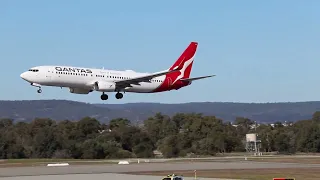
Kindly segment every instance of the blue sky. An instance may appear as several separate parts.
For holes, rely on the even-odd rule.
[[[316,0],[276,0],[264,1],[248,0],[244,1],[230,0],[217,1],[209,0],[198,1],[184,0],[174,0],[150,1],[144,0],[128,1],[118,1],[96,0],[91,1],[77,0],[56,0],[52,1],[30,0],[0,0],[0,58],[2,69],[0,76],[2,84],[0,92],[0,100],[48,99],[64,99],[96,103],[101,103],[100,93],[95,92],[89,95],[77,95],[69,93],[67,89],[43,87],[43,94],[37,94],[36,89],[18,77],[21,73],[31,67],[41,65],[66,65],[123,70],[130,69],[141,72],[152,72],[166,69],[172,65],[177,58],[191,41],[198,41],[199,45],[191,76],[200,76],[216,73],[216,77],[195,82],[191,86],[175,91],[153,94],[139,94],[127,93],[122,100],[115,100],[113,93],[105,103],[149,102],[173,103],[202,101],[237,102],[276,102],[320,100],[320,76],[319,72],[320,64],[320,1]]]

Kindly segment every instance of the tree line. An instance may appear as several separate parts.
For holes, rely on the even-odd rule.
[[[78,121],[65,120],[59,121],[43,118],[36,118],[31,123],[23,122],[15,122],[10,119],[0,119],[0,159],[19,158],[65,158],[88,159],[135,158],[150,158],[155,157],[155,150],[160,151],[164,157],[168,158],[175,157],[184,157],[192,155],[216,155],[216,153],[241,152],[245,152],[245,137],[247,133],[258,132],[258,138],[262,141],[261,146],[261,152],[269,152],[276,151],[280,153],[288,153],[293,154],[297,152],[320,152],[320,112],[315,112],[311,119],[298,121],[287,125],[278,122],[273,125],[267,124],[262,124],[255,128],[251,127],[256,123],[252,120],[241,117],[236,118],[234,122],[226,122],[214,116],[205,116],[193,113],[189,114],[185,114],[179,113],[171,117],[159,113],[152,117],[146,119],[142,125],[135,125],[128,120],[123,118],[113,119],[107,124],[101,123],[94,118],[86,117]]]

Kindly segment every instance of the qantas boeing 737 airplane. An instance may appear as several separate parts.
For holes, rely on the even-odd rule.
[[[42,92],[41,87],[43,86],[64,87],[69,88],[70,93],[81,94],[88,94],[94,91],[102,92],[101,100],[107,100],[108,96],[105,92],[116,92],[115,98],[118,99],[124,98],[122,92],[147,93],[154,93],[180,89],[181,88],[190,85],[193,81],[214,76],[214,75],[191,78],[189,78],[198,44],[197,42],[191,42],[190,44],[176,61],[169,69],[154,73],[140,73],[129,70],[122,71],[76,67],[64,66],[40,66],[34,67],[21,74],[20,77],[31,84],[31,85],[40,88],[36,91],[40,93]]]

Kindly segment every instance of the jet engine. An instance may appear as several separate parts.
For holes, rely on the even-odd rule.
[[[90,91],[91,93],[91,90],[78,88],[69,88],[70,92],[70,93],[79,94],[89,94]]]
[[[105,92],[114,92],[115,90],[115,83],[111,82],[102,81],[98,81],[94,83],[94,88],[96,91]]]

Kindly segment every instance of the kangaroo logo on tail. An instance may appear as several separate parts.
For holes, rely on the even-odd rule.
[[[190,76],[191,71],[194,59],[195,54],[197,49],[198,43],[196,42],[191,42],[175,63],[171,66],[170,70],[171,70],[179,66],[183,66],[182,67],[179,71],[172,73],[172,76],[170,73],[170,77],[174,80],[172,84],[173,84],[180,79],[182,79],[189,78]]]
[[[176,61],[169,69],[171,72],[165,75],[165,78],[163,82],[154,90],[151,92],[161,92],[175,89],[176,90],[177,90],[185,86],[190,85],[193,81],[206,78],[215,76],[216,75],[205,76],[190,78],[190,74],[191,72],[194,59],[198,44],[197,42],[191,42],[181,55]],[[179,71],[174,71],[177,70]]]
[[[179,70],[180,74],[175,80],[172,84],[173,84],[177,81],[183,78],[188,78],[190,76],[191,68],[190,69],[190,70],[186,72],[186,70],[189,66],[192,67],[189,65],[192,65],[194,58],[193,60],[193,56],[192,58],[184,62],[183,66],[181,70]]]

